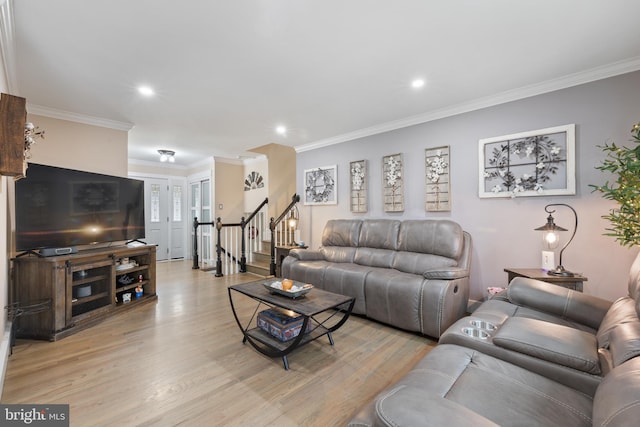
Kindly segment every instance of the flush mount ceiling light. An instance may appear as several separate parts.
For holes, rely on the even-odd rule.
[[[167,162],[167,161],[171,163],[175,162],[175,152],[171,150],[157,150],[160,155],[160,161],[163,162]]]
[[[142,86],[138,87],[138,92],[143,95],[148,97],[154,95],[155,92],[154,91],[151,87],[147,86]]]
[[[416,79],[411,82],[411,84],[412,88],[417,89],[421,88],[425,85],[425,81],[422,79]]]
[[[275,128],[276,133],[280,135],[286,135],[287,131],[286,127],[282,125],[280,125]]]

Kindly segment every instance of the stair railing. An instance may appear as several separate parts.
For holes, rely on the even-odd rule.
[[[248,253],[250,262],[254,252],[261,249],[261,242],[259,238],[266,228],[265,217],[263,209],[268,203],[267,197],[255,210],[246,217],[242,217],[240,223],[223,223],[219,216],[215,222],[201,223],[194,217],[193,262],[193,269],[199,269],[199,261],[197,241],[197,235],[198,227],[202,225],[215,225],[216,231],[216,278],[230,273],[246,272],[247,258]],[[250,250],[246,251],[248,245]]]
[[[276,245],[286,245],[293,241],[293,235],[294,231],[289,229],[286,223],[282,223],[283,218],[284,219],[300,200],[300,196],[298,194],[294,194],[290,203],[278,217],[277,219],[271,218],[270,221],[269,228],[271,232],[270,253],[270,274],[276,276],[276,268],[275,249]],[[277,233],[279,227],[281,232]]]

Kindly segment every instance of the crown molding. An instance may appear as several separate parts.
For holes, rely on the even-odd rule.
[[[640,70],[640,57],[636,57],[610,64],[539,83],[530,85],[463,103],[389,122],[301,145],[295,147],[295,152],[299,153],[378,134],[469,112],[535,96],[575,86]]]
[[[134,126],[135,124],[107,119],[60,110],[33,104],[27,103],[27,109],[28,113],[42,116],[64,120],[86,124],[124,131],[130,131]]]

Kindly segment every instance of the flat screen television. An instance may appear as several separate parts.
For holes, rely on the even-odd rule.
[[[15,186],[16,198],[16,251],[29,251],[46,248],[66,248],[111,242],[138,240],[145,238],[144,193],[144,181],[133,179],[30,163],[25,178],[17,181]]]

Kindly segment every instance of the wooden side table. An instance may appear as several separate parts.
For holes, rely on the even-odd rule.
[[[281,266],[284,259],[289,253],[291,249],[298,249],[296,248],[306,249],[308,246],[290,245],[284,245],[282,246],[276,246],[275,249],[276,271],[276,277],[281,277]]]
[[[508,282],[509,284],[514,277],[524,277],[543,281],[575,290],[581,292],[583,291],[583,282],[588,280],[588,278],[576,273],[573,277],[561,276],[556,276],[548,274],[545,270],[528,268],[505,268],[504,270],[508,275]]]

